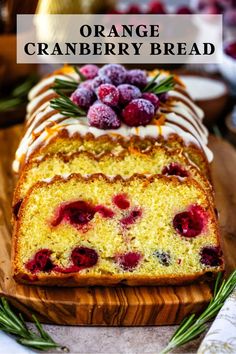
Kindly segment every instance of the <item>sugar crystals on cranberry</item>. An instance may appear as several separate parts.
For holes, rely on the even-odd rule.
[[[152,118],[154,117],[155,111],[153,104],[149,101],[145,99],[139,98],[141,99],[136,99],[131,101],[123,110],[122,114],[124,122],[129,126],[138,126],[142,125],[144,126],[151,122]]]
[[[99,68],[99,75],[104,75],[108,77],[111,80],[112,84],[117,85],[121,84],[125,82],[127,73],[125,68],[122,65],[118,64],[106,64],[108,65],[104,65],[100,70]]]
[[[82,108],[88,109],[94,101],[95,99],[94,94],[92,90],[84,87],[79,87],[72,93],[71,98],[72,102],[73,102],[77,105]]]
[[[87,114],[90,125],[100,129],[116,129],[120,127],[121,123],[115,111],[110,107],[100,102],[96,102],[96,103],[92,105],[89,109],[88,114]]]
[[[133,85],[127,84],[122,84],[117,87],[117,88],[119,92],[119,102],[122,106],[123,105],[127,104],[134,99],[141,97],[141,92],[139,88]]]
[[[83,66],[79,69],[82,74],[87,80],[94,79],[98,74],[98,70],[99,70],[98,66],[97,66],[93,64],[87,64]]]
[[[103,84],[99,86],[97,90],[97,95],[101,102],[107,105],[112,107],[116,107],[118,105],[119,99],[119,91],[117,87],[111,84]]]

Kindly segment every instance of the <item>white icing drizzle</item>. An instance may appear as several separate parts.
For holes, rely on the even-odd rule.
[[[89,126],[88,121],[86,117],[74,118],[68,118],[53,110],[50,106],[50,97],[54,92],[50,87],[56,78],[76,77],[75,72],[68,75],[53,75],[42,80],[30,91],[29,96],[30,102],[28,106],[28,122],[26,132],[18,148],[13,166],[14,171],[18,172],[23,160],[27,161],[37,148],[42,145],[47,145],[60,131],[65,129],[70,136],[78,132],[81,136],[91,133],[95,138],[104,135],[109,135],[113,137],[119,135],[128,139],[134,135],[144,138],[149,137],[158,138],[161,134],[166,140],[170,134],[177,134],[182,138],[186,145],[193,143],[203,150],[209,162],[214,158],[212,152],[208,149],[207,144],[208,131],[201,122],[203,118],[203,111],[198,107],[184,94],[176,90],[170,91],[169,94],[173,99],[172,106],[167,108],[172,113],[165,113],[166,119],[164,125],[158,126],[150,124],[146,126],[134,127],[129,127],[123,123],[119,129],[109,130],[104,130]],[[163,79],[166,74],[159,75],[158,81]]]
[[[169,96],[174,97],[172,96],[179,98],[185,102],[189,105],[190,105],[194,112],[196,112],[196,116],[201,120],[202,120],[204,116],[204,112],[202,111],[200,107],[199,107],[192,101],[187,97],[181,93],[176,91],[177,90],[171,90],[173,91],[169,91],[168,94]]]

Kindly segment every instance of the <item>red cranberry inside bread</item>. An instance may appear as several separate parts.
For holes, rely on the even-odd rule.
[[[72,251],[71,258],[74,265],[80,268],[85,268],[94,266],[97,262],[98,260],[98,256],[97,252],[93,249],[86,247],[84,247],[80,246],[82,247],[77,247]]]
[[[113,197],[113,203],[119,208],[124,210],[129,208],[130,207],[130,203],[126,194],[118,194]]]
[[[131,271],[137,267],[141,259],[142,258],[140,253],[138,252],[129,252],[127,253],[116,256],[117,263],[121,266],[120,267],[127,271]]]
[[[82,201],[76,201],[61,205],[56,212],[56,217],[51,221],[52,226],[57,226],[61,223],[63,222],[67,222],[75,226],[88,224],[93,218],[95,213],[96,212],[94,207],[88,203],[84,201],[80,200]]]
[[[194,205],[190,207],[188,211],[182,212],[176,215],[175,216],[173,220],[173,225],[176,231],[181,235],[188,238],[192,238],[197,236],[200,235],[203,230],[207,220],[207,215],[206,211],[200,206],[198,205]]]
[[[218,248],[220,247],[207,246],[203,248],[202,248],[200,252],[200,259],[201,263],[209,267],[216,267],[222,265],[223,261],[222,260],[222,251]]]
[[[186,171],[186,169],[179,164],[177,163],[172,162],[167,166],[164,167],[162,171],[162,173],[163,175],[172,176],[172,175],[182,177],[188,177],[189,175],[188,171]]]
[[[50,272],[53,268],[53,264],[50,258],[52,251],[51,251],[47,249],[43,249],[41,250],[40,250],[34,255],[32,259],[27,262],[25,266],[31,273],[35,273],[41,271],[46,272]]]
[[[127,228],[129,227],[137,221],[142,215],[142,210],[139,208],[135,208],[128,213],[128,214],[121,218],[120,222],[123,227]]]

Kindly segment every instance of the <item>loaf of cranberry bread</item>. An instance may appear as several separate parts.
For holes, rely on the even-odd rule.
[[[94,65],[85,65],[79,69],[67,66],[45,78],[31,90],[25,132],[17,151],[13,167],[19,177],[13,200],[14,229],[12,253],[13,274],[17,281],[45,285],[79,286],[90,285],[112,285],[120,283],[135,285],[180,284],[198,279],[209,273],[216,273],[224,268],[214,203],[214,196],[209,173],[209,165],[214,157],[207,146],[208,132],[202,123],[203,113],[192,101],[180,79],[163,71],[147,72],[140,70],[127,70],[119,64],[110,64],[100,68]]]

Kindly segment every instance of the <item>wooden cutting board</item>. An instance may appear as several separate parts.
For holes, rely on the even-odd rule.
[[[34,286],[19,285],[11,277],[10,257],[11,239],[11,199],[14,181],[11,169],[11,164],[22,130],[22,126],[16,126],[10,129],[0,130],[0,295],[4,295],[18,308],[28,316],[32,311],[37,314],[41,321],[51,323],[77,325],[109,325],[116,326],[177,324],[189,313],[200,311],[211,298],[211,291],[208,284],[196,284],[178,287],[116,287],[112,288],[100,287],[74,288],[50,288]],[[236,153],[233,147],[225,141],[215,137],[210,137],[210,145],[215,155],[212,171],[213,180],[215,185],[217,206],[220,214],[220,221],[223,239],[223,245],[228,272],[236,267],[236,189],[235,185],[236,177]]]

